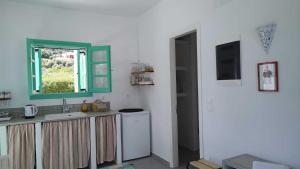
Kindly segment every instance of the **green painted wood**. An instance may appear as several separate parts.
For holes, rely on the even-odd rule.
[[[90,56],[89,59],[89,71],[90,77],[89,81],[90,91],[92,91],[94,93],[107,93],[112,91],[111,72],[111,56],[110,52],[111,48],[110,46],[92,46],[91,49],[92,55],[93,53],[94,52],[101,51],[105,51],[107,55],[106,56],[106,61],[93,61],[93,58],[91,54]],[[93,75],[92,70],[94,64],[106,64],[107,66],[107,74],[105,75]],[[98,77],[106,77],[107,79],[107,87],[99,88],[95,87],[93,81]]]
[[[87,52],[87,59],[91,54],[91,44],[89,43],[74,42],[58,41],[47,40],[33,39],[27,39],[27,64],[28,84],[28,90],[29,98],[33,100],[40,99],[53,99],[62,98],[83,97],[91,97],[92,95],[91,91],[86,92],[72,93],[64,93],[46,94],[33,94],[34,87],[33,84],[33,79],[32,77],[33,73],[32,66],[31,62],[32,62],[31,58],[34,53],[32,52],[32,48],[35,47],[41,47],[62,48],[71,48],[75,50],[76,49],[85,49]],[[42,87],[42,78],[41,74],[42,74],[41,66],[38,67],[40,67],[40,93],[41,93]],[[41,65],[41,57],[39,57],[39,64]],[[89,62],[87,62],[87,66],[89,69],[90,65]],[[90,78],[89,72],[87,78]],[[35,63],[36,65],[36,60]]]
[[[31,77],[32,81],[32,86],[33,90],[36,90],[37,86],[36,79],[37,75],[36,74],[36,63],[35,59],[36,60],[35,54],[35,50],[33,47],[31,51],[33,53],[30,55],[33,55],[29,58],[31,58],[30,64],[31,62],[31,69],[32,73]]]
[[[37,79],[39,84],[39,89],[38,89],[41,94],[42,92],[42,58],[41,51],[39,48],[38,53],[38,61],[35,62],[38,62],[38,70],[39,70],[37,74],[35,75],[38,76],[38,80],[36,77],[36,81]]]
[[[26,42],[27,53],[26,51],[27,57],[27,68],[28,84],[28,92],[29,96],[32,95],[33,88],[32,81],[33,83],[32,74],[32,67],[31,60],[32,54],[31,56],[32,51],[33,51],[31,46],[30,41],[28,38]]]
[[[108,86],[109,84],[108,92],[112,92],[112,86],[111,71],[111,54],[110,50],[111,52],[111,47],[109,46],[107,50],[108,50],[107,61],[108,61],[107,66],[107,71],[108,69],[107,73],[107,77],[109,82]]]
[[[78,90],[80,93],[81,89],[81,77],[80,74],[81,76],[81,72],[80,65],[81,67],[80,58],[80,50],[77,50],[77,76],[78,82],[77,80],[78,84]]]
[[[47,99],[52,99],[63,98],[67,98],[84,97],[89,97],[93,96],[93,93],[91,92],[81,92],[77,93],[64,93],[48,94],[38,94],[30,95],[30,99],[32,100]]]
[[[80,86],[78,87],[80,87],[79,90],[83,89],[84,85],[84,63],[82,57],[80,55],[80,50],[79,53],[79,76],[78,74]]]
[[[83,97],[88,97],[92,96],[92,93],[104,93],[112,91],[111,72],[111,61],[110,46],[93,46],[92,48],[90,43],[73,42],[59,41],[46,40],[34,39],[27,39],[27,58],[28,80],[28,91],[30,99],[53,99],[60,98]],[[82,79],[81,76],[80,61],[80,57],[77,57],[78,65],[78,79],[79,93],[64,93],[46,94],[33,94],[33,89],[34,91],[36,85],[34,83],[33,76],[34,74],[32,66],[33,66],[32,62],[33,60],[35,65],[38,61],[40,66],[41,64],[41,54],[39,49],[39,60],[32,59],[34,52],[32,51],[33,47],[39,47],[62,48],[66,48],[77,49],[77,50],[81,49],[85,49],[87,53],[87,70],[88,88],[88,92],[81,92],[81,83]],[[107,64],[107,75],[92,75],[92,64]],[[106,61],[102,61],[98,62],[98,61],[93,62],[92,57],[92,52],[96,51],[106,51],[107,55],[106,57]],[[93,85],[93,80],[100,77],[107,78],[107,87],[103,88],[95,88]],[[39,76],[40,92],[41,93],[42,89],[42,71],[39,65],[39,75],[35,75],[35,80],[37,76]]]
[[[30,46],[41,47],[48,47],[55,48],[55,47],[60,48],[64,48],[81,49],[85,49],[91,47],[91,44],[89,43],[76,42],[60,41],[49,40],[33,39],[27,39],[27,43],[31,44],[30,45]]]

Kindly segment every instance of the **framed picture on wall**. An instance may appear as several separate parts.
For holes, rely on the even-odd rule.
[[[270,62],[258,63],[257,67],[258,71],[258,90],[264,92],[277,92],[279,91],[278,78],[278,62],[276,61],[272,62]]]

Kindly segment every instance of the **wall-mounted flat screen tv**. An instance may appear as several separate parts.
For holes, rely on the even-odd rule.
[[[237,80],[241,79],[241,75],[240,56],[240,41],[234,41],[236,42],[232,42],[216,46],[216,52],[217,76],[217,80]]]

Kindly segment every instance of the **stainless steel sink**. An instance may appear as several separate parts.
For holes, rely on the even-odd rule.
[[[62,119],[60,120],[69,119],[80,118],[88,116],[84,113],[80,112],[73,112],[71,113],[65,113],[53,114],[49,114],[45,115],[45,119],[48,120],[58,120]]]

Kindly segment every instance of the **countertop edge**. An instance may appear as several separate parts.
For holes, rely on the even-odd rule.
[[[40,123],[53,122],[63,121],[80,119],[84,118],[97,117],[105,116],[116,115],[120,114],[120,112],[112,110],[111,111],[105,112],[86,112],[87,116],[83,117],[77,117],[65,119],[64,119],[46,120],[45,117],[46,114],[36,116],[36,117],[30,119],[26,119],[23,117],[13,117],[11,120],[7,121],[0,122],[0,127],[7,126],[19,125],[30,124]]]

